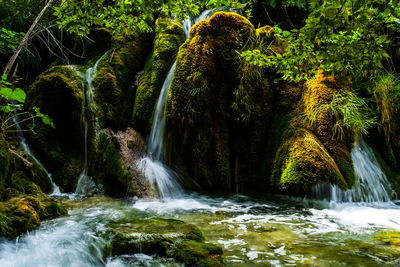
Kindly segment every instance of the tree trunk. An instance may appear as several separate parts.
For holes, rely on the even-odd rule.
[[[51,4],[54,0],[49,0],[48,2],[41,11],[36,18],[29,29],[20,43],[17,49],[8,62],[5,67],[3,73],[4,74],[8,75],[12,68],[21,50],[28,40],[30,35],[42,16],[45,12],[46,10]]]

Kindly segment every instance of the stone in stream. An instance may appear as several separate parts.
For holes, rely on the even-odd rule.
[[[98,182],[104,185],[105,192],[109,195],[120,196],[128,195],[140,197],[157,196],[157,192],[154,192],[142,173],[137,168],[137,163],[146,155],[146,145],[141,135],[131,128],[121,131],[115,132],[109,128],[100,131],[96,139],[96,153],[97,157],[94,164],[89,164],[90,170]]]
[[[109,225],[109,232],[112,236],[108,251],[114,256],[129,254],[142,253],[153,255],[155,254],[159,256],[173,258],[190,266],[222,266],[223,261],[222,256],[222,248],[213,244],[204,242],[204,238],[199,228],[193,225],[179,220],[159,218],[147,219],[141,219],[137,218],[126,222],[117,223]]]

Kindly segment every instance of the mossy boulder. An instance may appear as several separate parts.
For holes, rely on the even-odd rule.
[[[296,193],[301,195],[310,194],[315,185],[326,183],[336,185],[343,189],[347,189],[354,185],[355,181],[355,174],[351,156],[354,134],[349,131],[345,131],[343,138],[339,138],[334,134],[333,128],[337,120],[328,109],[319,109],[323,105],[329,104],[332,100],[334,93],[348,89],[334,77],[325,77],[321,74],[316,78],[309,81],[302,87],[301,96],[294,106],[291,107],[290,122],[282,134],[283,138],[275,156],[273,164],[272,181],[274,185],[278,190]]]
[[[58,200],[52,199],[44,195],[37,197],[29,196],[13,198],[5,202],[0,202],[0,236],[10,238],[14,238],[24,233],[35,229],[40,226],[41,220],[54,218],[66,214],[67,212],[61,205],[61,204]]]
[[[143,138],[135,131],[131,128],[126,129],[128,130],[115,132],[110,129],[101,130],[96,138],[96,159],[94,163],[89,165],[90,171],[98,182],[104,185],[105,192],[110,195],[122,197],[128,195],[142,197],[149,196],[153,194],[150,186],[141,172],[137,167],[138,161],[145,156],[146,148]]]
[[[35,82],[30,87],[27,93],[26,107],[29,111],[35,106],[40,108],[41,112],[50,116],[53,120],[55,125],[54,129],[37,121],[36,131],[27,135],[32,149],[35,154],[42,162],[46,162],[46,168],[52,173],[54,181],[62,188],[67,191],[73,191],[78,177],[82,169],[82,165],[84,154],[84,148],[83,105],[83,95],[81,81],[76,70],[73,66],[58,66],[50,69],[39,76]]]
[[[285,190],[303,193],[306,192],[311,193],[310,190],[316,185],[324,182],[337,185],[342,188],[346,188],[347,184],[344,179],[336,163],[329,153],[315,135],[303,129],[299,129],[291,139],[286,141],[279,149],[277,153],[277,159],[282,160],[282,172],[279,180],[276,182],[280,190],[285,191]]]
[[[234,97],[234,92],[240,81],[237,77],[237,70],[239,63],[238,54],[255,30],[252,24],[245,18],[234,13],[224,12],[217,12],[208,19],[202,20],[192,27],[189,39],[181,46],[178,54],[175,72],[168,94],[166,113],[167,140],[169,155],[169,160],[183,172],[194,178],[204,189],[229,191],[233,189],[235,185],[233,172],[235,168],[232,160],[237,154],[232,146],[233,139],[230,134],[236,125],[232,118],[232,104]]]
[[[112,255],[118,255],[139,253],[143,253],[153,255],[155,254],[159,256],[173,258],[190,266],[222,266],[222,249],[215,245],[204,242],[204,238],[200,230],[195,226],[178,220],[158,218],[148,219],[141,219],[137,218],[126,222],[116,223],[109,226],[109,232],[113,237],[110,246]]]
[[[152,48],[152,44],[153,34],[141,34],[131,31],[126,31],[113,36],[111,41],[113,50],[108,53],[99,64],[98,71],[93,81],[95,101],[97,107],[95,112],[99,123],[99,128],[124,129],[130,125],[131,117],[133,109],[136,89],[135,84],[137,79],[137,75],[144,67],[147,58]]]
[[[180,45],[185,41],[184,31],[182,25],[177,21],[167,18],[159,18],[156,22],[155,31],[155,35],[153,52],[148,59],[143,73],[139,81],[138,87],[136,91],[135,103],[132,118],[134,128],[143,133],[148,133],[150,130],[153,111],[160,92],[168,72],[172,65]]]

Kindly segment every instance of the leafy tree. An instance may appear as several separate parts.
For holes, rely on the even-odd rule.
[[[156,14],[161,11],[181,19],[187,15],[196,15],[200,13],[201,8],[213,8],[222,7],[243,8],[252,1],[248,0],[157,0],[153,1],[141,0],[64,0],[61,5],[55,8],[55,15],[60,18],[59,27],[65,29],[70,33],[74,33],[80,35],[84,35],[89,33],[92,26],[96,25],[108,28],[115,32],[122,31],[128,29],[134,29],[143,32],[147,32],[152,30],[150,24],[154,19]]]
[[[379,0],[333,0],[323,1],[311,0],[306,2],[310,13],[307,18],[304,26],[300,29],[294,29],[290,31],[282,31],[279,27],[275,27],[276,34],[285,44],[283,54],[276,53],[262,58],[257,56],[258,51],[247,51],[242,55],[256,64],[274,68],[281,74],[283,79],[293,81],[305,80],[314,77],[320,69],[327,75],[335,75],[346,79],[350,79],[358,75],[366,76],[375,74],[383,65],[384,60],[390,57],[387,51],[390,40],[386,34],[387,26],[400,28],[400,9],[398,0],[389,1]]]

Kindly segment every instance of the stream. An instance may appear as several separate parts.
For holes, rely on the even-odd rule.
[[[262,201],[239,195],[228,197],[214,197],[192,194],[181,198],[166,200],[140,200],[136,202],[117,200],[101,196],[86,198],[80,198],[73,195],[63,199],[70,211],[67,216],[44,222],[39,229],[22,236],[17,241],[0,241],[0,266],[182,266],[172,259],[159,258],[152,255],[137,254],[114,257],[107,257],[103,254],[107,244],[107,225],[123,219],[136,218],[153,218],[159,216],[178,219],[195,224],[202,230],[207,242],[211,242],[220,245],[224,251],[225,262],[227,266],[322,266],[375,266],[379,265],[392,266],[400,266],[400,249],[379,242],[374,236],[384,230],[400,230],[400,207],[392,202],[382,203],[348,203],[338,204],[333,202],[308,200],[276,196]]]

